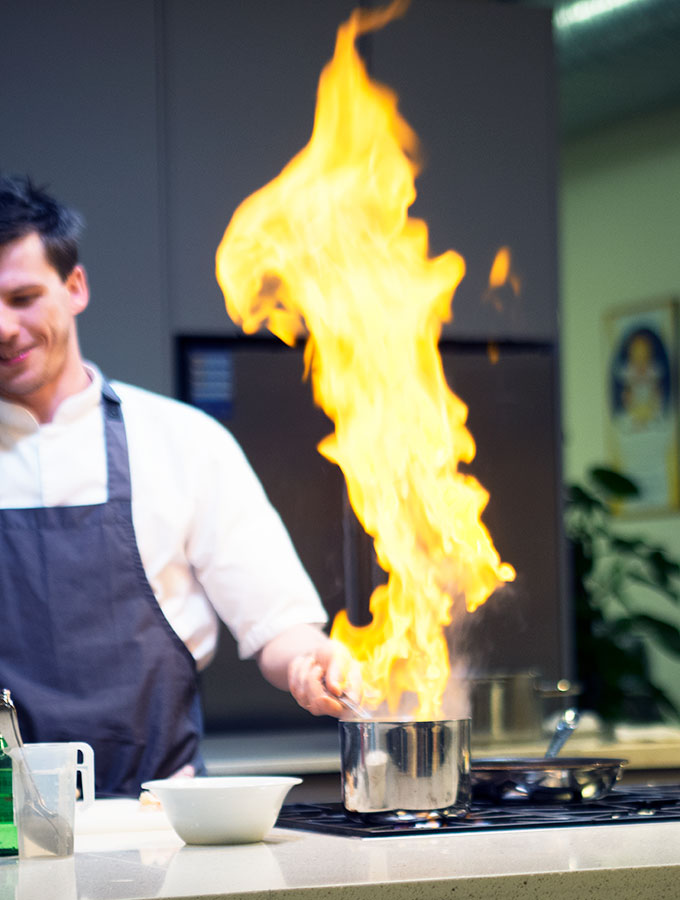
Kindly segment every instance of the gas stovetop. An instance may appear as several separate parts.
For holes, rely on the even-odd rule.
[[[598,801],[564,804],[530,804],[522,802],[500,805],[475,801],[466,817],[451,819],[435,818],[417,821],[407,820],[380,824],[358,821],[349,817],[340,803],[284,805],[276,823],[279,827],[358,837],[379,837],[516,829],[625,824],[646,821],[680,821],[680,785],[667,786],[635,786],[628,788],[614,788],[608,796]]]

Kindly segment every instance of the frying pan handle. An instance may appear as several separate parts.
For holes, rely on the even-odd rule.
[[[564,712],[556,727],[545,754],[546,759],[556,757],[569,737],[577,727],[580,719],[580,714],[576,709],[570,708]]]

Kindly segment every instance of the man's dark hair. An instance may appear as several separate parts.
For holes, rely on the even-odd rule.
[[[0,175],[0,247],[34,232],[41,237],[47,260],[58,273],[62,280],[66,279],[78,262],[78,242],[85,223],[79,213],[61,204],[46,192],[45,188],[35,186],[27,176],[4,176]]]

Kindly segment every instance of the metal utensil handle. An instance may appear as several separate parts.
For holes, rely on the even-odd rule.
[[[563,714],[557,725],[554,733],[545,754],[545,758],[553,758],[558,754],[579,723],[580,715],[578,711],[573,708],[568,708]]]
[[[358,718],[368,719],[372,718],[370,713],[353,700],[344,692],[339,695],[332,693],[328,688],[324,679],[321,680],[324,688],[330,697],[338,702],[346,709]]]
[[[23,744],[18,723],[15,705],[12,700],[10,690],[3,688],[0,700],[0,730],[7,744],[9,749],[22,748]]]
[[[23,743],[18,722],[17,711],[11,697],[11,692],[7,689],[3,689],[0,701],[0,731],[5,739],[10,757],[17,766],[20,778],[28,801],[39,810],[46,810],[45,806],[25,756]]]

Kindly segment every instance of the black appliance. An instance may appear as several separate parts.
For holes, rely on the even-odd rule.
[[[680,821],[680,785],[656,785],[614,788],[608,796],[598,801],[583,803],[543,804],[511,803],[498,805],[482,802],[473,803],[468,814],[463,818],[442,819],[435,817],[429,820],[394,822],[387,824],[368,823],[350,818],[340,803],[284,805],[276,823],[278,827],[360,838],[489,831],[502,830],[605,825],[621,825],[644,822]]]

